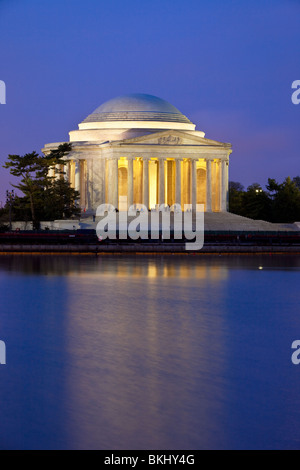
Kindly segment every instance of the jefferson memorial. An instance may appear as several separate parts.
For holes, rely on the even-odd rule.
[[[131,94],[112,99],[104,103],[79,124],[79,129],[69,133],[72,150],[65,159],[64,176],[80,194],[80,205],[83,211],[93,214],[99,205],[105,203],[111,204],[120,210],[125,210],[133,204],[143,204],[150,209],[154,209],[163,203],[171,206],[176,203],[182,205],[191,204],[194,210],[197,204],[204,204],[205,212],[226,212],[228,208],[228,176],[229,156],[232,151],[230,144],[207,139],[204,132],[196,129],[195,125],[175,107],[163,99],[148,94]],[[46,144],[42,151],[46,154],[63,142]],[[51,175],[59,174],[62,168],[51,169]]]

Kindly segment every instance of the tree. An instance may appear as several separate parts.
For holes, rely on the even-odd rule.
[[[261,184],[255,183],[248,187],[246,191],[243,196],[243,215],[250,218],[254,219],[265,220],[270,220],[271,216],[271,200],[268,193],[262,189]]]
[[[237,182],[230,181],[229,184],[229,190],[232,190],[242,192],[244,191],[244,187],[241,183]]]
[[[9,218],[8,211],[7,207],[2,207],[4,208],[0,208],[0,233],[3,232],[7,231],[9,228]]]
[[[271,203],[270,198],[267,192],[263,190],[261,186],[257,183],[255,183],[249,186],[246,191],[241,183],[235,182],[229,182],[229,208],[230,212],[246,217],[252,218],[253,219],[270,220],[271,208]]]
[[[293,182],[295,183],[299,190],[300,190],[300,176],[297,176],[293,178]]]
[[[79,206],[75,203],[79,195],[80,194],[70,187],[72,186],[62,178],[59,179],[54,181],[46,188],[43,194],[44,203],[43,212],[43,218],[46,220],[53,220],[63,218],[69,218],[74,215],[80,215],[81,211]]]
[[[68,215],[77,214],[79,209],[76,205],[76,201],[79,197],[79,193],[72,189],[69,183],[65,182],[61,184],[57,182],[63,179],[56,180],[56,177],[49,176],[49,169],[54,167],[56,176],[63,176],[63,171],[56,169],[58,165],[64,164],[64,158],[71,150],[71,144],[66,143],[60,145],[57,149],[53,150],[46,156],[40,156],[34,151],[23,156],[15,155],[9,155],[8,160],[3,167],[10,170],[11,175],[20,178],[20,184],[11,185],[18,189],[24,194],[24,198],[18,198],[18,208],[26,211],[29,207],[34,228],[38,228],[40,220],[53,210],[53,204],[56,204],[56,214],[60,214],[62,218],[64,212],[58,209],[64,207],[67,198]],[[58,191],[59,195],[55,199],[54,194]],[[65,191],[64,198],[62,194],[63,190]]]
[[[234,182],[230,181],[229,184],[229,211],[236,214],[241,215],[242,215],[243,211],[243,201],[244,187],[241,183],[237,182]]]
[[[277,180],[269,178],[268,180],[268,184],[266,185],[266,189],[270,192],[278,192],[278,191],[280,188],[280,184],[275,181]]]
[[[275,194],[273,198],[273,218],[275,222],[288,223],[293,223],[300,220],[300,190],[297,186],[295,181],[289,177],[284,180],[284,182],[279,185]]]
[[[275,179],[269,178],[266,187],[267,191],[263,190],[259,183],[255,183],[249,186],[246,192],[240,183],[234,182],[229,182],[229,208],[230,212],[254,219],[258,219],[280,223],[292,223],[296,221],[300,221],[300,177],[298,176],[292,179],[287,177],[282,184],[278,183]]]

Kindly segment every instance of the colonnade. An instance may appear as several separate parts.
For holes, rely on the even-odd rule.
[[[204,203],[206,212],[221,211],[227,211],[228,201],[228,156],[222,157],[199,158],[195,157],[182,158],[148,157],[135,157],[131,156],[117,157],[113,156],[103,159],[94,157],[93,161],[103,161],[101,176],[102,196],[95,201],[98,205],[102,203],[109,203],[119,208],[119,196],[126,196],[128,207],[136,203],[140,203],[151,209],[157,205],[179,203],[184,210],[184,203],[192,204],[194,210],[197,203]],[[64,167],[64,178],[69,181],[74,189],[80,192],[81,196],[80,205],[88,210],[95,210],[88,193],[91,189],[95,190],[93,179],[93,168],[90,164],[91,158],[69,160]],[[50,170],[57,176],[61,178],[59,168]],[[120,171],[123,167],[126,181],[120,179]]]

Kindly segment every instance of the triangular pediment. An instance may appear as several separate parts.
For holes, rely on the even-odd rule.
[[[184,132],[186,131],[169,130],[161,131],[137,137],[114,142],[113,144],[122,145],[148,145],[171,146],[208,146],[227,147],[231,147],[231,145],[227,143],[224,143],[204,138],[198,135],[196,130],[194,135],[193,132],[195,131]]]

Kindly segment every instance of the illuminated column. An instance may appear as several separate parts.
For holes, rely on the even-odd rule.
[[[99,162],[100,164],[101,173],[98,173],[98,180],[100,183],[101,190],[100,193],[100,198],[101,204],[105,204],[106,202],[106,181],[107,177],[106,170],[106,158],[104,158]],[[97,187],[97,177],[95,177],[95,160],[93,163],[93,189],[95,193],[95,191]],[[99,168],[99,163],[98,166]],[[95,200],[94,203],[95,205]],[[98,203],[97,206],[99,205]]]
[[[176,203],[181,205],[181,164],[182,160],[180,159],[176,159],[176,166],[175,193],[175,203]]]
[[[109,160],[109,165],[108,186],[108,203],[112,204],[116,209],[118,206],[118,158],[112,158],[110,159]]]
[[[71,160],[70,163],[70,183],[72,188],[75,189],[75,164],[74,160]]]
[[[106,158],[101,158],[100,155],[98,156],[89,157],[86,161],[86,185],[87,209],[92,211],[95,213],[99,205],[106,203],[106,193],[105,189],[106,177]]]
[[[92,210],[93,208],[93,161],[90,157],[86,162],[86,206],[87,210]]]
[[[192,209],[195,210],[196,210],[197,197],[197,161],[196,159],[192,159],[191,161],[192,165]]]
[[[143,158],[143,203],[147,208],[148,210],[149,206],[149,159],[147,158]]]
[[[112,161],[111,158],[106,158],[107,168],[107,201],[105,201],[109,204],[112,204],[112,186],[111,182],[112,178],[112,164],[111,166]]]
[[[86,211],[87,199],[87,177],[86,179],[87,173],[87,169],[86,160],[81,160],[81,174],[80,181],[81,187],[80,191],[81,195],[81,205]]]
[[[226,200],[226,211],[229,211],[229,158],[227,158],[226,165],[226,179],[227,183],[226,185],[227,189]]]
[[[70,162],[67,161],[65,164],[64,169],[65,175],[64,173],[64,178],[66,182],[69,182],[70,178]]]
[[[76,160],[75,163],[75,190],[79,192],[80,192],[80,160]]]
[[[105,176],[104,191],[104,203],[108,204],[109,202],[109,190],[110,172],[110,159],[107,157],[105,157],[104,160],[104,172]]]
[[[227,211],[227,203],[228,183],[228,161],[224,159],[225,160],[221,160],[221,192],[220,210],[223,211]]]
[[[128,209],[132,204],[133,206],[133,180],[134,182],[133,175],[133,158],[127,158],[128,164],[128,173],[127,171],[128,181],[127,188],[128,192],[127,196],[128,200]]]
[[[165,202],[165,179],[164,162],[165,162],[163,158],[159,158],[159,200],[159,204],[164,204]]]
[[[212,173],[211,168],[211,160],[207,159],[206,162],[206,187],[207,191],[206,200],[206,212],[212,212],[212,188],[211,177]]]
[[[113,189],[113,201],[114,201],[113,205],[117,208],[118,208],[119,187],[118,186],[118,158],[114,158],[113,163],[113,178],[114,182]]]

